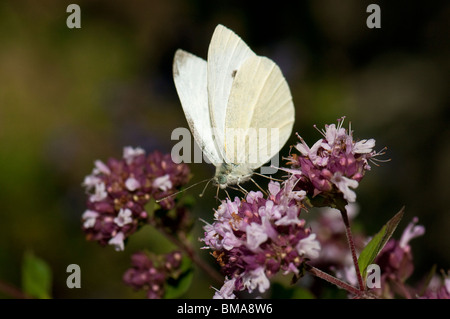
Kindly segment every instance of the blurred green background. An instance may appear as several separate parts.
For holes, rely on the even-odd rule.
[[[20,267],[24,251],[29,249],[48,262],[53,272],[53,297],[58,298],[140,298],[144,296],[123,285],[122,274],[129,266],[129,256],[142,246],[162,252],[169,248],[148,228],[132,236],[126,250],[120,253],[84,239],[80,219],[85,207],[85,195],[80,183],[92,169],[94,160],[121,156],[123,146],[140,146],[149,151],[157,149],[168,152],[176,142],[170,140],[171,131],[176,127],[187,126],[173,82],[171,65],[175,50],[179,47],[205,58],[211,34],[218,23],[224,24],[242,37],[257,54],[268,56],[279,64],[290,86],[296,108],[295,128],[311,145],[320,137],[313,125],[323,126],[344,115],[351,121],[357,138],[376,138],[378,149],[388,146],[386,157],[392,159],[368,173],[357,191],[361,211],[357,219],[372,235],[405,204],[406,213],[395,238],[415,215],[427,229],[425,236],[412,242],[416,268],[415,274],[418,278],[435,264],[440,268],[450,269],[450,207],[450,128],[449,124],[450,8],[448,1],[408,2],[397,1],[325,0],[281,2],[182,0],[122,1],[2,1],[0,8],[0,280],[21,287]],[[211,187],[204,198],[197,201],[193,216],[212,221],[215,190]],[[212,297],[209,279],[197,270],[194,285],[185,296],[203,298]],[[73,263],[81,266],[82,289],[68,289],[66,267]],[[81,29],[68,29],[66,7],[73,2],[81,6]],[[381,29],[368,29],[366,8],[372,2],[381,6]],[[214,168],[205,164],[190,165],[194,175],[191,183],[213,176]],[[197,221],[192,241],[199,247],[197,237],[201,236],[201,224]],[[202,191],[200,186],[188,191],[195,196]],[[202,250],[201,255],[212,263],[212,257]],[[288,144],[295,143],[294,135]]]

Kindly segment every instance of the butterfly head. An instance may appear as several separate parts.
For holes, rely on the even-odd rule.
[[[252,174],[253,174],[253,170],[244,164],[236,164],[222,163],[216,167],[216,173],[213,180],[216,186],[217,185],[222,189],[224,189],[231,185],[234,185],[246,182],[250,179]]]

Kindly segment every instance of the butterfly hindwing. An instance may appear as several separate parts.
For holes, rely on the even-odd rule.
[[[225,138],[226,159],[236,163],[245,163],[254,169],[259,167],[272,158],[284,146],[292,131],[295,115],[291,94],[287,83],[279,67],[271,60],[265,57],[251,56],[244,62],[236,73],[228,101],[225,125],[227,127],[238,129],[234,143]]]

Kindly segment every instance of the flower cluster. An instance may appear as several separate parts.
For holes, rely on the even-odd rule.
[[[169,154],[164,155],[158,152],[146,155],[144,150],[140,148],[125,147],[123,151],[123,159],[110,158],[106,164],[99,160],[95,161],[95,167],[92,173],[85,177],[83,184],[88,195],[87,209],[82,216],[83,224],[82,228],[88,240],[98,241],[102,245],[110,244],[114,246],[116,250],[124,250],[124,240],[136,231],[140,225],[146,223],[149,217],[145,207],[151,198],[158,199],[163,199],[160,203],[161,209],[169,210],[175,207],[175,199],[168,196],[174,193],[189,180],[189,169],[187,165],[173,163]]]
[[[212,254],[220,265],[226,278],[223,287],[215,294],[215,298],[235,298],[234,292],[245,290],[252,292],[257,289],[261,293],[265,292],[270,286],[269,279],[280,270],[286,274],[290,273],[298,274],[300,265],[307,260],[316,258],[319,253],[320,245],[311,229],[305,227],[305,220],[298,218],[303,207],[302,201],[305,195],[304,191],[294,191],[294,180],[288,179],[282,187],[277,182],[270,182],[268,187],[269,193],[266,199],[261,192],[249,192],[244,199],[224,200],[214,215],[215,219],[213,224],[204,225],[205,236],[202,240],[209,249],[213,250]]]
[[[353,141],[353,133],[350,128],[348,132],[342,126],[345,118],[341,118],[337,124],[326,125],[324,130],[320,131],[324,138],[319,140],[310,148],[303,139],[299,136],[300,142],[295,147],[301,154],[291,154],[288,159],[292,165],[292,169],[288,171],[296,175],[299,179],[298,186],[307,192],[308,196],[314,197],[319,194],[327,198],[335,198],[336,195],[341,195],[348,202],[355,202],[356,198],[356,194],[352,189],[357,188],[366,171],[370,169],[369,160],[379,154],[374,151],[375,139],[362,140],[357,142]]]
[[[421,236],[425,233],[425,228],[421,225],[416,225],[418,221],[417,216],[408,225],[405,229],[400,239],[401,240],[390,239],[377,257],[374,262],[380,266],[381,274],[381,289],[374,289],[377,294],[385,298],[394,298],[396,292],[402,295],[406,293],[408,294],[407,290],[404,286],[405,281],[412,275],[414,268],[411,247],[409,243],[411,239]],[[399,291],[398,287],[404,287]],[[412,297],[408,295],[405,297]]]
[[[408,298],[414,297],[415,292],[413,287],[406,286],[405,281],[413,274],[413,259],[411,247],[409,243],[412,239],[421,236],[425,233],[425,228],[421,225],[416,225],[419,219],[415,218],[407,225],[399,241],[393,238],[388,241],[377,257],[374,261],[380,268],[380,288],[373,288],[372,292],[378,296],[384,298],[393,298],[398,295]],[[339,213],[330,211],[323,211],[316,221],[311,223],[315,230],[322,248],[320,256],[311,263],[315,266],[334,272],[337,277],[344,280],[352,285],[356,286],[358,282],[352,261],[350,252],[345,245],[345,230],[342,226],[342,220],[338,219]],[[355,234],[355,245],[357,250],[361,251],[370,240],[370,238],[359,232]],[[346,206],[351,218],[355,213],[355,204]]]
[[[361,230],[352,235],[349,221],[357,214],[356,195],[354,191],[370,166],[369,162],[382,153],[374,151],[375,139],[354,141],[353,132],[342,127],[344,117],[337,124],[327,125],[321,132],[323,137],[310,148],[301,137],[295,148],[300,154],[289,154],[290,168],[281,168],[289,174],[282,184],[271,181],[268,185],[268,192],[245,192],[245,197],[223,200],[215,212],[213,223],[204,225],[204,237],[200,239],[218,263],[225,278],[222,287],[215,292],[214,298],[235,298],[243,292],[264,294],[270,287],[270,279],[278,273],[291,274],[296,280],[306,271],[335,284],[357,298],[379,297],[384,298],[415,298],[450,299],[450,273],[417,287],[406,284],[414,269],[410,240],[424,234],[425,230],[416,217],[408,225],[399,240],[390,239],[372,262],[379,266],[378,288],[364,289],[364,278],[357,277],[357,252],[361,252],[370,240]],[[112,244],[117,250],[123,250],[128,237],[145,224],[151,224],[173,240],[182,250],[190,252],[189,257],[216,280],[218,275],[198,259],[184,241],[191,225],[188,205],[172,196],[188,182],[190,173],[187,165],[174,163],[169,156],[156,152],[147,155],[142,148],[125,147],[121,159],[110,158],[106,163],[98,160],[92,172],[83,181],[88,196],[87,208],[82,217],[84,231],[88,240],[98,241],[102,245]],[[164,255],[140,252],[132,254],[132,267],[123,274],[123,282],[137,290],[145,290],[148,299],[171,297],[171,289],[192,271],[191,266],[182,261],[182,255],[178,250]],[[317,218],[306,225],[301,212],[325,206],[327,211],[317,214]],[[313,280],[310,287],[312,292],[319,288]],[[336,278],[323,271],[335,274]],[[160,205],[154,205],[152,198]]]
[[[450,299],[450,270],[447,274],[443,273],[443,278],[437,277],[439,276],[434,276],[430,282],[424,294],[419,298],[422,299]]]
[[[159,256],[150,256],[143,252],[138,252],[132,255],[131,259],[132,267],[124,273],[123,278],[124,283],[132,287],[136,290],[145,290],[148,299],[159,299],[163,298],[165,291],[164,286],[168,278],[178,271],[181,265],[182,255],[178,250],[165,255]]]

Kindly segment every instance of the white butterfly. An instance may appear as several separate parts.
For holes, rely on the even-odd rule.
[[[175,54],[173,66],[173,75],[176,88],[188,123],[195,140],[211,163],[217,167],[213,180],[221,189],[250,180],[254,170],[260,167],[280,151],[291,134],[293,126],[295,114],[292,98],[288,85],[279,68],[274,62],[266,57],[257,56],[236,33],[219,24],[215,29],[209,47],[207,61],[180,49]],[[257,159],[251,161],[250,157],[255,154],[248,149],[255,146],[258,153]],[[236,129],[241,133],[231,139],[227,132]],[[253,132],[259,133],[261,129],[269,129],[268,134],[249,134]]]

